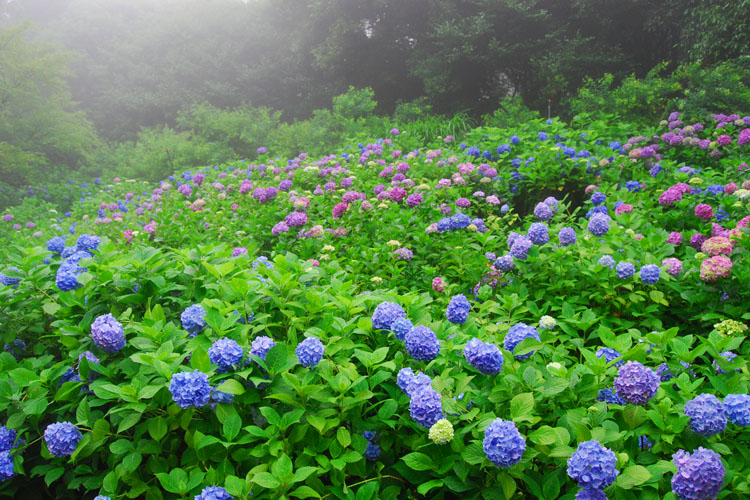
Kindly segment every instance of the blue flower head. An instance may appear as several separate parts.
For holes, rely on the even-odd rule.
[[[405,336],[405,344],[408,354],[414,359],[418,361],[430,361],[438,355],[440,348],[440,342],[435,334],[430,328],[420,325],[412,328]]]
[[[536,222],[531,224],[527,233],[529,238],[534,244],[538,245],[542,245],[546,244],[549,240],[549,236],[548,229],[547,225],[541,222]]]
[[[298,344],[295,350],[299,363],[308,368],[313,368],[322,360],[324,352],[324,347],[321,341],[316,337],[308,337]]]
[[[55,456],[60,457],[72,455],[76,448],[78,443],[82,437],[80,432],[75,425],[69,422],[59,422],[48,425],[44,432],[44,440],[50,453]]]
[[[514,269],[515,265],[513,257],[510,255],[506,255],[496,259],[494,263],[494,267],[499,270],[504,272],[508,272]]]
[[[707,437],[720,433],[726,428],[727,420],[727,415],[723,404],[716,396],[704,393],[692,399],[685,404],[684,412],[686,416],[690,417],[689,426],[692,431],[702,436]]]
[[[640,269],[640,274],[641,280],[644,284],[651,285],[655,284],[659,281],[660,277],[660,268],[656,265],[651,264],[645,265]]]
[[[604,358],[608,364],[615,360],[622,355],[617,350],[606,347],[602,347],[597,350],[596,355],[599,358],[605,357]],[[623,365],[625,361],[621,360],[616,362],[614,366],[619,367]]]
[[[422,390],[416,391],[411,395],[410,404],[410,417],[419,425],[426,428],[430,428],[435,423],[439,420],[444,417],[441,404],[441,398],[439,393],[427,385]]]
[[[610,255],[604,255],[599,259],[598,264],[603,266],[604,267],[614,268],[615,266],[615,262],[614,258]]]
[[[195,304],[186,308],[181,315],[181,320],[183,328],[188,332],[190,337],[194,337],[205,329],[206,325],[205,319],[206,311],[200,304]]]
[[[597,401],[604,402],[608,404],[616,404],[624,406],[628,403],[613,391],[615,390],[611,388],[606,388],[598,391]]]
[[[101,241],[100,237],[95,235],[82,234],[77,240],[76,245],[77,251],[85,252],[91,255],[98,247]]]
[[[559,230],[558,237],[560,246],[569,246],[575,244],[577,239],[575,229],[571,227],[564,227]]]
[[[520,461],[526,448],[526,443],[525,438],[521,435],[513,422],[504,420],[497,418],[485,429],[483,444],[483,449],[487,457],[494,465],[504,468],[508,468]]]
[[[721,490],[725,474],[725,469],[718,454],[712,450],[700,447],[691,454],[681,450],[673,455],[673,461],[678,470],[674,475],[671,482],[673,492],[682,500],[708,500],[715,499]]]
[[[11,450],[14,446],[17,438],[17,431],[14,429],[9,429],[3,426],[0,426],[0,451],[7,451]]]
[[[413,325],[409,319],[405,318],[401,318],[394,321],[391,325],[391,329],[398,340],[404,341],[406,334],[412,329]]]
[[[372,316],[373,328],[377,330],[381,329],[390,330],[392,325],[397,319],[401,319],[406,317],[406,313],[400,305],[390,302],[383,302],[377,306]]]
[[[647,367],[636,361],[629,361],[619,368],[617,377],[615,378],[614,387],[617,394],[629,403],[636,405],[644,405],[655,396],[659,386],[660,380],[654,371]]]
[[[575,500],[607,500],[607,496],[602,490],[593,488],[586,488],[579,490],[575,497]]]
[[[609,223],[610,217],[605,214],[594,214],[589,220],[587,228],[590,232],[596,236],[602,236],[606,234],[609,230]]]
[[[14,464],[13,457],[9,451],[0,451],[0,482],[3,482],[12,478],[15,474],[14,469]]]
[[[467,298],[463,294],[459,294],[452,297],[446,311],[446,317],[448,321],[454,324],[463,324],[467,321],[469,312],[471,308],[471,306]]]
[[[0,273],[0,283],[6,286],[15,286],[20,282],[20,278],[9,277],[4,274]],[[18,272],[20,271],[17,267],[9,267],[8,269]]]
[[[233,496],[228,493],[223,487],[215,486],[210,486],[203,489],[199,495],[194,496],[194,500],[233,500]]]
[[[539,341],[540,337],[538,332],[535,328],[524,323],[517,323],[510,328],[504,339],[504,349],[512,353],[517,345],[527,338],[533,338]],[[514,356],[518,360],[526,360],[536,352],[534,351],[528,353]]]
[[[493,344],[486,344],[474,336],[465,346],[463,352],[465,358],[470,365],[486,375],[494,375],[501,372],[503,366],[504,360],[499,348]]]
[[[613,451],[603,446],[597,440],[593,440],[580,443],[577,449],[568,460],[567,465],[567,472],[570,477],[577,482],[581,488],[602,489],[612,484],[619,473],[616,468],[617,459]]]
[[[208,351],[209,360],[214,364],[218,366],[218,372],[224,372],[229,371],[239,365],[243,356],[243,350],[236,341],[225,337],[219,339],[212,344]]]
[[[724,399],[723,404],[728,417],[733,424],[744,427],[750,426],[750,395],[746,394],[729,394]]]
[[[510,255],[515,258],[521,260],[526,260],[529,251],[533,244],[532,240],[525,236],[520,235],[513,242],[510,248]]]
[[[99,348],[108,353],[114,353],[125,347],[126,341],[122,324],[117,321],[112,314],[98,316],[91,326],[91,334],[94,344]]]
[[[627,262],[619,262],[616,267],[616,272],[619,279],[624,280],[629,278],[633,276],[635,272],[635,267],[633,263]]]
[[[211,393],[211,388],[206,374],[196,370],[193,372],[179,372],[172,375],[169,388],[174,402],[182,408],[196,407],[201,407],[209,404]]]
[[[253,340],[249,354],[256,356],[265,361],[267,353],[270,349],[276,345],[276,342],[271,338],[267,336],[258,336]]]
[[[65,248],[65,237],[61,236],[56,236],[47,241],[47,245],[46,246],[49,251],[60,254]]]

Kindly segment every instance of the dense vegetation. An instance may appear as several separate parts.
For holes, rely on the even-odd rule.
[[[108,176],[49,187],[77,198],[67,213],[31,198],[4,213],[0,313],[5,351],[0,356],[0,445],[0,493],[28,498],[230,498],[560,498],[668,499],[739,498],[750,495],[748,439],[750,408],[747,330],[750,271],[747,256],[750,190],[750,117],[719,115],[700,121],[673,114],[656,127],[579,117],[573,122],[530,120],[512,127],[470,127],[460,139],[397,128],[321,157],[302,154],[283,161],[261,145],[256,158],[179,172],[156,184]]]

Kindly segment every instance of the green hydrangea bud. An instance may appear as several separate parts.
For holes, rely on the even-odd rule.
[[[429,431],[429,438],[435,443],[441,445],[449,443],[454,438],[454,431],[451,422],[446,419],[441,419],[432,425]]]
[[[556,321],[553,317],[545,315],[541,317],[539,323],[539,327],[543,329],[551,329],[555,327],[556,325]]]

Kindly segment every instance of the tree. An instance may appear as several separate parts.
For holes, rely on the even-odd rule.
[[[67,55],[54,51],[43,44],[26,42],[25,37],[29,25],[23,25],[12,28],[0,28],[0,159],[0,173],[2,181],[13,186],[23,185],[33,178],[43,178],[45,166],[66,165],[71,169],[79,167],[98,142],[95,132],[83,113],[75,110],[66,81]]]

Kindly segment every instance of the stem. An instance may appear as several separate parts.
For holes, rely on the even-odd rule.
[[[345,485],[348,488],[350,488],[371,482],[376,480],[380,480],[383,478],[389,478],[394,479],[408,485],[407,481],[395,476],[389,475],[384,475],[379,477],[367,479],[347,486]],[[320,499],[322,500],[332,495],[330,493],[325,495]]]

